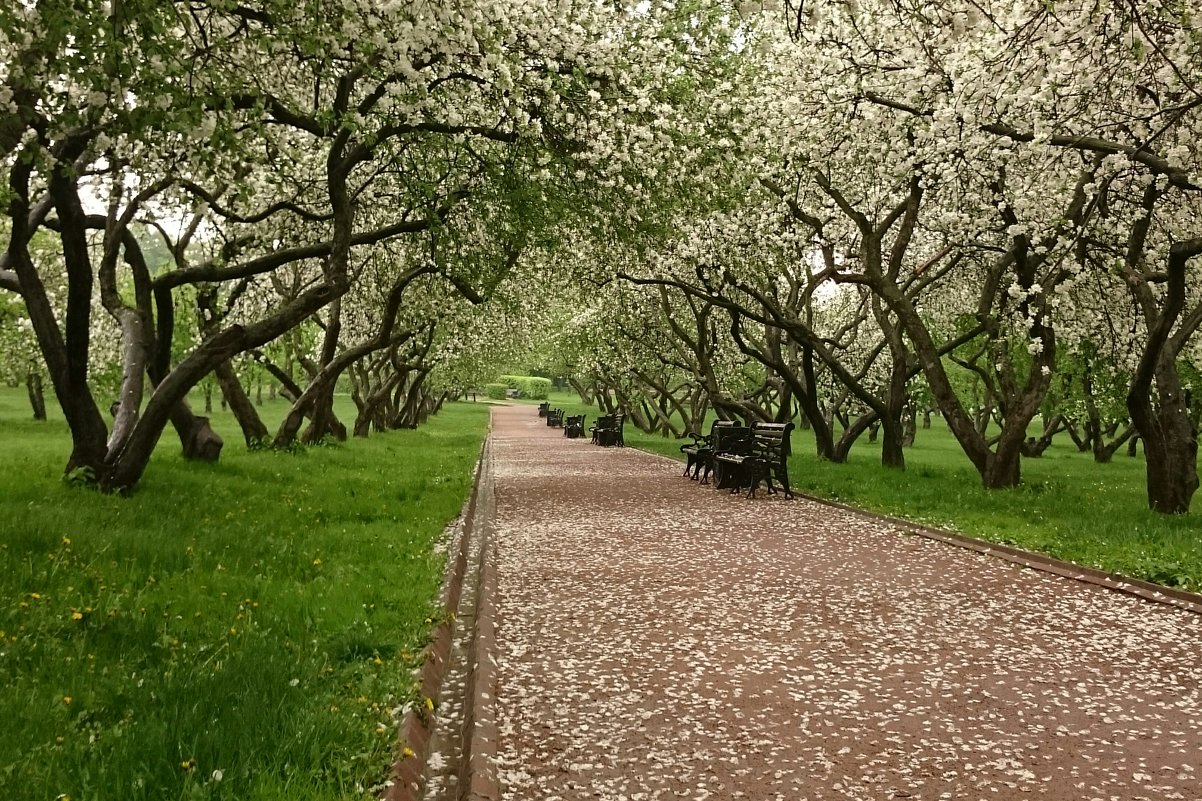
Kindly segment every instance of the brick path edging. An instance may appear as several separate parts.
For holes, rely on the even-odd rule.
[[[498,736],[495,713],[497,678],[496,642],[497,592],[496,551],[494,532],[495,508],[492,479],[491,435],[485,446],[479,478],[480,485],[477,511],[481,549],[479,587],[476,599],[475,622],[468,653],[469,672],[463,723],[458,797],[470,801],[499,801],[501,793],[496,760]]]
[[[448,560],[439,605],[443,614],[431,634],[431,640],[426,646],[419,675],[421,697],[416,707],[406,710],[399,725],[398,750],[390,782],[381,795],[382,801],[420,801],[424,789],[425,773],[437,710],[436,700],[439,696],[447,670],[455,624],[453,613],[458,607],[469,560],[469,551],[478,524],[481,481],[486,463],[487,439],[475,468],[471,493],[459,517],[451,526],[458,528],[457,537],[452,539],[453,552]],[[428,698],[435,710],[428,709],[424,703]]]

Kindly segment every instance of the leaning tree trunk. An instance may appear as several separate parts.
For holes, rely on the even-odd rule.
[[[267,441],[271,435],[256,410],[253,403],[245,391],[230,362],[226,361],[216,367],[214,373],[224,399],[241,428],[246,444],[250,446]]]
[[[855,442],[867,431],[878,425],[879,415],[871,410],[857,418],[845,427],[838,441],[833,445],[828,458],[834,464],[845,464],[849,457],[850,451]]]
[[[593,405],[596,394],[596,390],[595,383],[585,383],[580,381],[574,377],[567,377],[568,384],[576,391],[580,398],[582,403],[589,406]]]
[[[413,429],[418,427],[423,420],[420,410],[420,404],[424,387],[424,381],[429,372],[430,368],[423,367],[416,370],[407,388],[404,401],[401,405],[398,417],[395,423],[395,427]]]
[[[353,437],[367,437],[371,430],[382,431],[387,428],[387,402],[395,389],[402,381],[404,374],[398,371],[391,372],[388,378],[366,393],[362,400],[362,406],[353,425]]]
[[[1134,425],[1129,425],[1123,432],[1109,442],[1105,441],[1103,437],[1099,436],[1094,440],[1093,447],[1094,461],[1099,464],[1107,464],[1111,462],[1114,454],[1130,440],[1136,434]]]
[[[311,422],[302,435],[302,441],[306,444],[316,444],[328,436],[339,442],[347,440],[347,427],[339,421],[333,410],[335,384],[331,383],[328,387],[317,394],[313,401]]]

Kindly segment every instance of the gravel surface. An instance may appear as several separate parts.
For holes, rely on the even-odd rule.
[[[887,524],[799,499],[734,497],[680,477],[680,467],[632,449],[599,448],[546,427],[532,407],[496,407],[493,418],[497,567],[497,758],[504,799],[644,801],[651,799],[1009,799],[1202,801],[1202,616],[1017,566],[998,559],[897,532]]]

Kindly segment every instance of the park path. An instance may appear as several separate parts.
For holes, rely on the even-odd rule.
[[[496,755],[502,798],[526,801],[693,799],[911,799],[1202,800],[1202,617],[897,531],[882,521],[802,500],[735,498],[683,478],[669,461],[631,449],[599,448],[546,427],[531,406],[496,407],[491,444],[496,566]]]

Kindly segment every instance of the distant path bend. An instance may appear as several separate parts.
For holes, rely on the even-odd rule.
[[[888,525],[803,500],[743,500],[681,478],[665,460],[633,450],[595,447],[545,426],[533,407],[495,407],[491,450],[496,507],[496,755],[503,798],[517,801],[674,799],[999,799],[1202,801],[1202,617],[892,530]]]

